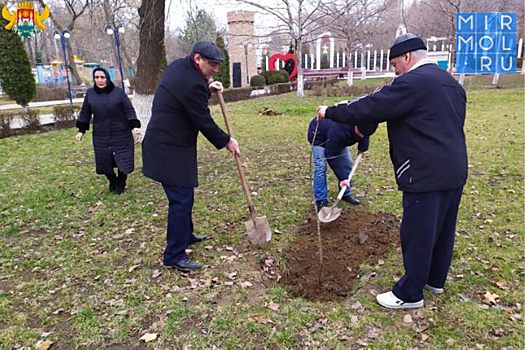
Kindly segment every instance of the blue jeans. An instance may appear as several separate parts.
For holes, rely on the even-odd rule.
[[[328,192],[326,173],[327,171],[327,162],[325,156],[325,148],[320,146],[313,146],[312,150],[312,154],[314,162],[314,169],[313,184],[315,201],[323,200],[327,200]],[[353,162],[349,151],[347,147],[345,147],[338,156],[344,160],[345,171],[349,174],[353,165]],[[352,181],[350,183],[351,187],[346,189],[344,197],[351,195]],[[338,191],[341,189],[338,181]]]

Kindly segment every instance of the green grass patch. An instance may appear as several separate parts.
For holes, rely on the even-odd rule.
[[[283,252],[296,238],[294,228],[304,222],[312,210],[309,177],[309,146],[306,140],[306,129],[318,105],[338,102],[340,98],[315,97],[310,94],[298,101],[293,93],[228,104],[233,129],[242,149],[248,183],[258,215],[267,215],[272,228],[280,231],[265,251],[250,247],[242,231],[249,215],[237,177],[234,161],[226,151],[217,151],[201,135],[199,139],[199,170],[201,187],[197,188],[194,212],[195,232],[214,236],[211,241],[192,247],[191,257],[207,266],[202,272],[187,276],[162,268],[167,206],[162,188],[141,175],[141,147],[136,148],[136,170],[128,179],[128,190],[122,197],[109,194],[105,178],[96,175],[90,131],[81,144],[74,141],[75,129],[0,139],[0,348],[33,347],[44,334],[60,348],[136,348],[145,332],[159,334],[151,348],[214,348],[350,348],[361,346],[375,349],[418,348],[442,349],[523,347],[524,203],[524,98],[522,77],[512,76],[503,90],[489,87],[486,82],[473,81],[468,87],[468,114],[465,128],[469,157],[469,177],[461,204],[456,248],[445,295],[425,295],[426,306],[420,310],[392,311],[377,306],[373,294],[387,290],[403,272],[401,254],[393,250],[382,265],[364,265],[361,273],[374,276],[358,282],[343,302],[317,303],[291,297],[282,286],[262,283],[259,265],[270,253],[284,272],[289,266]],[[355,192],[371,212],[401,213],[401,194],[397,191],[389,158],[386,128],[382,124],[372,139],[369,154],[355,175]],[[494,306],[484,303],[486,292],[499,295]],[[258,115],[266,106],[282,114],[277,116]],[[210,109],[220,125],[224,126],[218,105]],[[335,198],[335,178],[330,174],[330,197]]]

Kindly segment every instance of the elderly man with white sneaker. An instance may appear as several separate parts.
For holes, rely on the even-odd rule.
[[[403,215],[400,234],[405,274],[394,286],[391,291],[377,295],[377,302],[384,307],[395,309],[423,307],[424,303],[423,288],[435,294],[443,293],[447,274],[452,260],[456,223],[462,191],[467,178],[467,155],[464,128],[466,109],[466,93],[452,76],[428,58],[424,41],[412,34],[405,34],[395,39],[390,51],[390,60],[397,75],[391,83],[362,98],[330,107],[322,106],[317,107],[318,118],[326,118],[340,123],[357,124],[387,122],[391,158],[398,187],[403,193]]]

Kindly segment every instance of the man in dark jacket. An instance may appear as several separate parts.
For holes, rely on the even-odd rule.
[[[369,145],[369,136],[373,134],[377,128],[377,123],[368,125],[362,125],[358,127],[353,125],[336,123],[330,120],[320,120],[317,123],[317,118],[313,118],[309,125],[307,138],[312,147],[312,154],[314,162],[314,167],[313,184],[315,200],[318,212],[323,207],[327,205],[327,179],[326,181],[327,162],[340,182],[347,179],[353,166],[353,162],[348,147],[358,143],[358,154],[367,152]],[[352,195],[351,191],[352,187],[352,181],[349,187],[347,187],[342,200],[354,205],[359,205],[360,201]]]
[[[403,217],[400,232],[405,270],[405,274],[395,285],[392,291],[377,295],[376,299],[380,305],[390,308],[415,308],[423,306],[423,288],[435,294],[442,293],[452,258],[456,222],[463,187],[467,178],[467,155],[464,128],[466,109],[466,93],[453,77],[427,58],[426,47],[422,39],[411,34],[404,34],[395,40],[390,52],[390,60],[398,76],[388,85],[378,89],[374,93],[347,104],[340,104],[332,107],[318,106],[318,118],[325,118],[339,122],[355,124],[386,121],[390,145],[390,153],[398,186],[403,193]]]
[[[190,56],[172,62],[163,73],[153,100],[152,114],[143,143],[143,171],[144,175],[162,184],[169,202],[167,233],[167,246],[164,253],[164,265],[184,271],[197,270],[202,266],[186,257],[185,250],[190,244],[204,240],[206,236],[195,236],[193,232],[192,211],[194,200],[194,187],[198,187],[197,164],[197,138],[199,131],[218,149],[226,148],[234,154],[240,154],[237,141],[221,130],[211,117],[208,102],[210,92],[223,91],[221,82],[212,82],[212,74],[217,73],[220,63],[224,61],[224,54],[214,43],[201,41],[196,43]]]

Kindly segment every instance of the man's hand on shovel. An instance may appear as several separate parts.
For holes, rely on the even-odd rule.
[[[226,147],[235,157],[235,155],[240,156],[241,154],[238,143],[234,138],[230,138],[230,140],[227,144]]]

